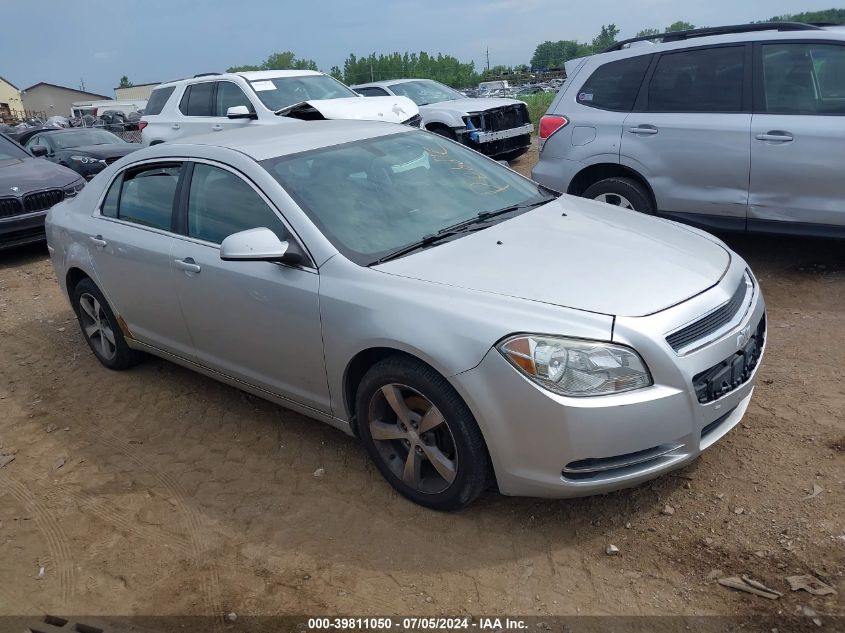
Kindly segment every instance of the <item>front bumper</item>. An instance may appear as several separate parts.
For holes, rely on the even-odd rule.
[[[473,411],[485,437],[502,494],[561,498],[595,494],[632,486],[687,464],[732,429],[743,416],[749,404],[766,341],[761,342],[760,357],[746,381],[711,402],[700,404],[692,383],[697,375],[738,353],[738,335],[765,319],[765,304],[756,282],[753,300],[745,313],[721,337],[682,357],[671,348],[664,337],[676,327],[720,304],[735,289],[745,266],[735,266],[717,286],[680,305],[652,316],[616,319],[613,341],[631,346],[645,358],[655,382],[651,387],[611,396],[576,398],[555,395],[522,376],[493,348],[477,367],[452,378]]]
[[[44,225],[47,210],[43,210],[0,219],[0,249],[9,248],[46,240]]]

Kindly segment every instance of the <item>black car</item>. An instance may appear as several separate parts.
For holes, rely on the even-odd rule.
[[[67,197],[75,196],[85,185],[85,181],[74,171],[33,156],[21,146],[4,135],[0,134],[0,249],[43,240],[44,236],[44,221],[47,211],[53,206]]]
[[[70,168],[89,180],[111,163],[128,154],[141,148],[140,144],[127,142],[112,133],[102,129],[78,128],[46,130],[46,129],[35,130],[20,137],[19,141],[36,156],[42,157]]]

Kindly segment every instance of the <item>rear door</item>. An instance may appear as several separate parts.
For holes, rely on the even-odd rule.
[[[180,120],[172,124],[179,137],[208,133],[212,131],[213,126],[219,123],[218,118],[213,116],[214,110],[213,100],[216,82],[212,81],[205,81],[187,86],[180,101],[178,108],[181,115]]]
[[[845,228],[845,90],[845,43],[829,41],[759,43],[755,45],[756,78],[755,103],[751,133],[751,163],[749,228],[790,232],[811,231],[821,225]]]
[[[750,165],[751,89],[751,45],[740,44],[687,49],[659,54],[654,61],[633,112],[626,117],[621,142],[620,162],[643,175],[652,187],[659,212],[679,215],[689,221],[698,221],[711,225],[744,229],[748,202],[748,182]]]
[[[176,278],[172,273],[169,253],[174,240],[172,230],[176,193],[181,183],[182,163],[169,161],[149,163],[127,169],[114,180],[95,215],[96,230],[89,236],[89,248],[100,287],[108,299],[117,316],[125,322],[134,339],[189,359],[193,351],[180,309],[176,289]]]

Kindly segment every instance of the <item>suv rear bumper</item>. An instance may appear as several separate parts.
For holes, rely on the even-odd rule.
[[[533,180],[549,188],[562,193],[567,193],[572,180],[586,165],[579,161],[561,158],[556,158],[544,161],[541,153],[540,158],[532,170],[531,176]]]

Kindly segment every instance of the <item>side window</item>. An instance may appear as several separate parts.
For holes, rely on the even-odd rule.
[[[240,177],[226,170],[204,164],[198,163],[194,166],[189,195],[188,212],[188,236],[219,244],[228,236],[234,233],[252,228],[265,227],[273,230],[282,241],[286,239],[287,232],[283,224],[273,211],[255,190]]]
[[[101,215],[107,217],[114,218],[118,218],[118,205],[120,197],[120,192],[123,181],[123,176],[119,175],[113,182],[105,198],[101,207]]]
[[[764,111],[768,113],[789,114],[845,114],[845,46],[802,43],[774,43],[762,45],[763,86],[764,90]]]
[[[217,82],[217,89],[215,103],[214,116],[225,117],[229,108],[236,106],[246,106],[250,112],[254,112],[254,107],[247,97],[238,85],[229,81]]]
[[[170,86],[168,87],[154,89],[151,94],[144,111],[145,115],[159,115],[167,101],[175,90],[175,86]]]
[[[648,95],[648,112],[738,112],[742,110],[742,94],[744,70],[744,46],[725,47],[693,50],[661,55],[650,83]]]
[[[212,116],[211,99],[214,87],[214,82],[201,82],[203,83],[193,84],[188,86],[181,100],[179,108],[182,113],[187,116]]]
[[[388,96],[388,92],[380,88],[374,87],[366,87],[355,90],[360,94],[366,97],[381,96]]]
[[[118,218],[141,225],[171,231],[173,204],[181,168],[181,164],[145,166],[124,172],[118,208]]]
[[[597,108],[615,111],[631,111],[635,101],[644,76],[651,60],[651,55],[642,55],[605,64],[596,69],[580,89],[576,99],[580,104]]]

